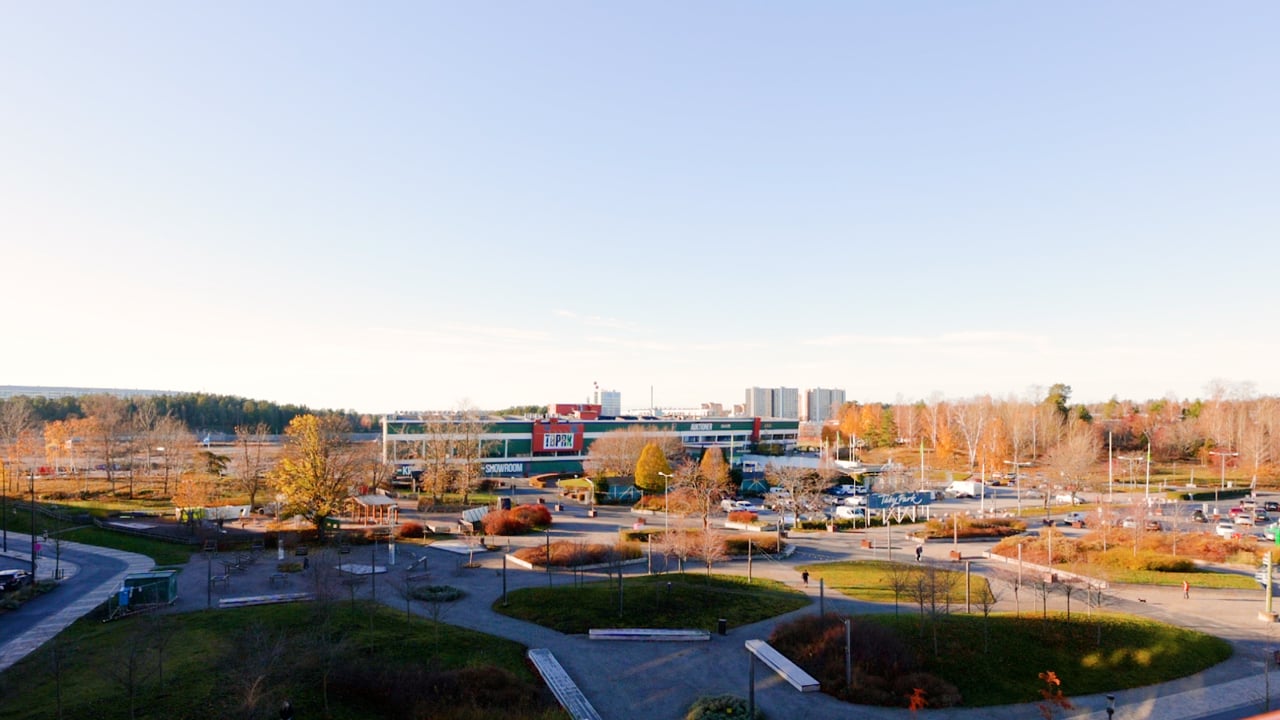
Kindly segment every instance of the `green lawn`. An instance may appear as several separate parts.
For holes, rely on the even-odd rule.
[[[913,562],[893,563],[886,561],[842,561],[800,566],[796,570],[810,572],[811,581],[823,580],[826,587],[840,592],[853,599],[876,602],[893,603],[895,598],[891,576],[895,568],[905,573],[923,567]],[[947,569],[954,583],[950,595],[951,601],[963,603],[965,598],[964,571]],[[975,573],[971,575],[970,598],[975,600],[987,586],[987,579]],[[897,601],[908,604],[912,602],[909,590],[904,589]]]
[[[967,706],[978,706],[1038,701],[1038,672],[1053,671],[1061,678],[1063,691],[1070,697],[1149,685],[1196,673],[1230,657],[1232,650],[1227,642],[1202,633],[1131,616],[1094,614],[1092,619],[1075,612],[1069,622],[1053,612],[1048,619],[994,615],[985,634],[982,616],[953,615],[939,625],[937,653],[932,632],[921,633],[917,618],[909,616],[876,615],[867,618],[894,628],[924,661],[925,669],[957,685]]]
[[[142,554],[152,558],[159,565],[184,565],[198,548],[192,545],[186,545],[110,531],[92,526],[87,526],[72,528],[68,523],[37,514],[35,518],[37,533],[49,532],[66,540]],[[7,521],[8,531],[30,534],[31,517],[29,512],[13,513],[11,508]],[[55,550],[52,541],[44,552],[48,558]]]
[[[373,603],[342,603],[281,605],[169,615],[137,616],[105,624],[92,617],[79,621],[43,648],[0,675],[0,719],[31,720],[57,717],[57,692],[60,683],[62,717],[107,720],[130,717],[129,687],[133,686],[136,716],[149,718],[276,718],[281,700],[289,699],[299,718],[398,718],[418,707],[413,716],[445,720],[475,720],[479,718],[559,719],[567,716],[551,705],[524,660],[524,646],[488,635],[419,619],[407,620],[403,613]],[[476,696],[489,697],[496,705],[474,706]],[[62,671],[54,672],[54,649],[60,650]],[[328,711],[323,689],[328,686]],[[132,666],[135,682],[127,680]]]
[[[805,607],[811,602],[804,594],[775,581],[757,579],[749,583],[745,577],[688,573],[630,577],[624,580],[621,613],[616,580],[573,585],[562,575],[557,586],[527,588],[510,592],[506,608],[499,599],[493,606],[494,611],[542,625],[564,633],[583,633],[592,628],[640,627],[715,630],[718,618],[725,618],[731,627],[745,625]]]
[[[1164,572],[1158,571],[1084,567],[1078,569],[1073,566],[1072,571],[1096,577],[1106,577],[1109,582],[1118,583],[1169,586],[1181,586],[1185,579],[1193,588],[1232,589],[1260,589],[1259,585],[1251,575],[1213,572]]]

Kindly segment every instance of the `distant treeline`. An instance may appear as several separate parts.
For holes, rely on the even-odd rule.
[[[326,415],[339,415],[346,418],[355,432],[372,432],[379,425],[375,416],[347,411],[313,410],[305,406],[289,404],[285,405],[233,396],[198,393],[185,394],[130,397],[125,399],[129,416],[136,417],[141,411],[154,409],[156,417],[173,416],[194,431],[207,431],[232,434],[237,426],[253,427],[259,423],[265,424],[269,434],[280,434],[294,417],[305,414]],[[35,418],[42,423],[85,417],[81,404],[82,395],[56,398],[23,397],[31,405]],[[5,404],[17,401],[17,397],[0,401],[0,414]]]

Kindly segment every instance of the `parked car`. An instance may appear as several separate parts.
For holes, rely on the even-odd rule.
[[[1150,519],[1144,522],[1144,530],[1152,532],[1160,532],[1164,530],[1164,525],[1159,521]]]
[[[1215,529],[1215,533],[1220,537],[1225,539],[1230,538],[1237,534],[1237,530],[1233,523],[1227,522],[1219,522]]]
[[[1137,520],[1132,517],[1127,517],[1122,520],[1120,524],[1122,528],[1131,529],[1137,529]]]
[[[838,519],[865,519],[865,510],[860,507],[854,507],[846,505],[842,505],[835,508],[834,517]]]
[[[29,571],[20,569],[0,571],[0,591],[13,591],[32,583],[32,577]]]
[[[1085,527],[1087,523],[1087,513],[1078,511],[1074,511],[1072,512],[1068,512],[1064,517],[1064,522],[1071,525],[1077,524],[1081,527]]]
[[[1228,512],[1231,517],[1236,517],[1244,512],[1244,508],[1241,506],[1236,506],[1230,508]]]
[[[1274,501],[1266,501],[1263,506],[1266,511],[1271,512],[1280,512],[1280,502]]]
[[[726,499],[721,502],[722,511],[731,512],[742,511],[753,512],[759,512],[761,508],[746,500],[736,500]]]
[[[1191,517],[1191,521],[1199,523],[1207,523],[1208,519],[1203,510],[1197,509],[1192,512]]]
[[[1242,513],[1235,515],[1233,520],[1234,524],[1244,526],[1251,526],[1255,525],[1254,516],[1248,513]]]
[[[1271,518],[1268,512],[1263,509],[1259,508],[1254,510],[1254,519],[1256,524],[1262,524],[1270,521]]]

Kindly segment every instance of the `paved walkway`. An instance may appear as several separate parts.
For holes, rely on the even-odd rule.
[[[67,541],[62,541],[59,556],[55,561],[51,544],[47,542],[37,565],[37,575],[42,578],[50,577],[56,564],[68,570],[58,588],[34,602],[26,603],[17,610],[0,615],[0,672],[8,668],[107,599],[111,592],[120,587],[126,574],[149,571],[155,563],[148,557],[132,553]],[[30,536],[11,533],[9,539],[10,550],[6,555],[15,559],[29,559]]]
[[[469,596],[448,611],[444,621],[552,650],[605,720],[623,720],[636,717],[679,718],[698,696],[720,693],[747,694],[748,656],[743,645],[747,639],[767,637],[775,625],[801,615],[818,612],[816,582],[802,588],[795,565],[849,558],[886,559],[887,551],[856,548],[861,534],[794,533],[790,540],[799,547],[795,557],[776,561],[756,559],[752,574],[784,581],[807,592],[816,603],[789,615],[730,630],[727,637],[714,636],[710,643],[610,643],[562,634],[498,614],[488,608],[502,597],[501,555],[478,555],[480,568],[464,569],[456,555],[427,549],[432,580],[463,588]],[[1194,676],[1156,686],[1117,691],[1117,719],[1192,720],[1237,707],[1241,718],[1261,711],[1265,695],[1264,654],[1273,644],[1278,627],[1256,619],[1263,600],[1257,591],[1227,590],[1197,590],[1186,600],[1178,588],[1116,586],[1110,590],[1107,610],[1146,616],[1220,636],[1232,643],[1236,654],[1229,660]],[[858,718],[903,720],[911,716],[904,710],[850,705],[820,693],[801,694],[761,666],[757,668],[756,697],[759,707],[773,718]],[[921,711],[917,716],[942,720],[1021,720],[1040,716],[1037,706],[1026,705]],[[827,592],[828,611],[856,613],[891,612],[891,606],[854,601]],[[1106,696],[1072,697],[1078,708],[1065,717],[1105,719]],[[547,584],[546,572],[520,570],[508,563],[508,589]],[[951,543],[926,544],[925,561],[946,563]],[[905,560],[913,556],[915,544],[896,536],[893,557]],[[717,572],[747,574],[745,561],[718,565]],[[630,517],[619,515],[599,540],[609,536]],[[577,517],[556,518],[558,528],[583,524]],[[997,611],[1014,611],[1014,601],[1006,597]],[[1024,612],[1032,610],[1030,596],[1024,592],[1021,604]],[[569,576],[551,575],[552,584],[570,583]],[[961,546],[967,556],[981,552],[980,546]],[[1050,608],[1063,610],[1066,601],[1055,597]],[[985,562],[973,562],[973,571],[983,573]],[[538,540],[516,539],[513,544],[532,544]],[[1085,608],[1077,596],[1073,610]],[[601,528],[573,528],[601,533]],[[630,572],[645,572],[643,564]]]
[[[678,720],[697,697],[720,693],[747,694],[748,657],[743,642],[768,636],[775,624],[818,610],[817,603],[782,617],[732,629],[706,643],[626,643],[591,641],[584,636],[566,635],[493,612],[490,607],[501,598],[504,578],[501,553],[477,553],[477,567],[467,568],[468,556],[442,550],[400,544],[396,563],[383,575],[354,578],[333,571],[338,562],[390,565],[386,547],[357,546],[346,556],[314,551],[304,559],[289,552],[287,561],[307,561],[308,571],[276,579],[277,550],[269,547],[251,568],[211,587],[207,577],[222,574],[218,557],[196,554],[179,577],[179,601],[169,612],[215,607],[219,598],[280,592],[358,593],[404,610],[406,602],[396,589],[410,563],[425,557],[413,572],[425,572],[432,582],[453,585],[467,592],[465,600],[446,606],[440,620],[551,650],[605,720],[628,720],[635,717]],[[1117,719],[1193,720],[1239,706],[1239,718],[1261,710],[1265,691],[1264,654],[1277,644],[1278,626],[1257,621],[1262,604],[1258,591],[1195,590],[1190,599],[1182,599],[1180,588],[1113,587],[1107,609],[1148,616],[1227,638],[1237,651],[1233,658],[1197,675],[1152,687],[1117,692]],[[149,558],[65,542],[64,558],[78,567],[78,574],[52,595],[76,600],[50,611],[28,631],[0,645],[0,670],[8,666],[105,599],[127,573],[151,569]],[[856,718],[905,720],[911,716],[904,710],[850,705],[820,693],[800,694],[764,668],[757,667],[756,702],[770,718]],[[791,539],[799,551],[788,560],[755,559],[752,574],[787,582],[817,599],[817,582],[803,588],[795,565],[839,559],[885,559],[886,551],[858,548],[862,534],[796,533]],[[622,510],[601,508],[600,518],[588,520],[579,507],[557,513],[557,529],[583,539],[610,540],[633,519]],[[927,710],[917,716],[939,720],[1022,720],[1041,716],[1034,704],[988,708]],[[507,589],[571,582],[570,575],[523,570],[508,562],[505,576]],[[892,607],[855,601],[827,592],[827,610],[844,613],[892,612]],[[1073,697],[1078,708],[1065,716],[1103,720],[1104,696]],[[925,561],[945,563],[950,543],[926,544]],[[894,558],[913,558],[914,544],[895,537]],[[715,571],[746,574],[745,561],[720,564]],[[512,539],[514,547],[539,543],[541,537]],[[0,616],[0,638],[6,626],[18,612]],[[1006,596],[997,609],[1013,611],[1013,601]],[[426,607],[414,602],[413,612],[426,616]],[[1023,594],[1023,611],[1032,609],[1028,595]],[[647,566],[639,564],[628,571],[643,574]],[[974,562],[974,572],[984,572],[983,562]]]

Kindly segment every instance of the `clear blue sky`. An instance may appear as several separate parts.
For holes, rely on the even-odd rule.
[[[196,390],[372,412],[586,400],[594,382],[622,392],[624,407],[674,406],[741,402],[745,386],[840,387],[861,401],[1018,394],[1065,381],[1079,400],[1200,396],[1215,378],[1280,392],[1276,373],[1280,207],[1280,4],[1273,3],[733,2],[440,2],[10,3],[0,28],[0,304],[0,383]]]

